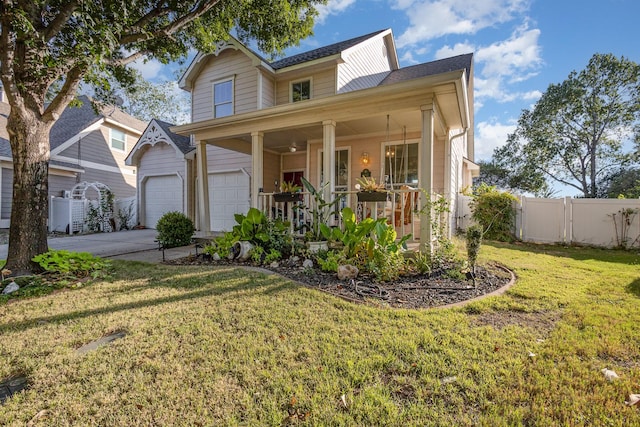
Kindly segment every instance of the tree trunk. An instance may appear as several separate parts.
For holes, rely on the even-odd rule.
[[[13,159],[13,192],[8,253],[6,268],[10,269],[14,275],[31,273],[39,270],[39,266],[31,261],[33,257],[48,250],[47,237],[48,203],[48,174],[50,154],[49,134],[52,123],[43,121],[38,114],[25,109],[21,111],[13,107],[8,118],[7,129],[10,137]]]

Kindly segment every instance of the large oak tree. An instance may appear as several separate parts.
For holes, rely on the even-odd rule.
[[[550,85],[532,110],[525,110],[520,117],[516,131],[508,137],[507,144],[494,151],[494,162],[500,169],[509,171],[511,180],[526,183],[528,177],[537,182],[542,175],[551,181],[575,188],[585,197],[598,197],[598,182],[609,173],[634,162],[634,154],[631,147],[625,147],[625,142],[640,141],[640,65],[623,57],[618,58],[611,54],[595,54],[590,60],[586,68],[578,73],[573,71],[563,83]]]
[[[126,65],[137,59],[145,57],[166,63],[182,58],[192,49],[206,52],[215,50],[216,41],[225,40],[232,30],[242,40],[253,40],[262,52],[277,53],[311,34],[316,13],[314,6],[327,2],[322,0],[166,0],[1,0],[0,9],[0,77],[11,108],[8,123],[14,170],[13,198],[7,267],[17,273],[32,271],[36,268],[30,258],[47,250],[48,178],[50,154],[49,131],[64,109],[74,98],[81,80],[97,86],[106,85],[112,77],[125,84],[133,82]]]

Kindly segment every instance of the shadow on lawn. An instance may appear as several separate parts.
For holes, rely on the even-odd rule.
[[[202,284],[196,287],[187,285],[183,282],[190,280],[188,275],[184,278],[179,277],[185,272],[181,272],[173,276],[166,277],[158,283],[153,282],[154,278],[149,278],[147,285],[137,286],[138,290],[160,286],[168,287],[188,291],[178,295],[174,295],[165,297],[82,310],[49,316],[38,317],[18,322],[2,324],[0,326],[0,333],[26,330],[47,323],[65,321],[97,315],[166,304],[180,301],[184,301],[207,297],[236,293],[253,289],[267,295],[296,287],[295,283],[277,276],[267,276],[256,273],[244,274],[220,274],[214,270],[205,275],[198,277]],[[232,286],[221,286],[222,281],[236,278]]]
[[[568,246],[559,244],[555,245],[549,244],[541,244],[517,242],[511,243],[506,243],[495,241],[484,241],[483,243],[488,246],[513,250],[530,253],[570,258],[578,261],[595,260],[603,262],[629,264],[638,263],[640,260],[640,255],[637,248],[630,250],[626,250],[579,246]]]
[[[636,279],[636,280],[627,285],[626,290],[637,297],[640,297],[640,279]]]

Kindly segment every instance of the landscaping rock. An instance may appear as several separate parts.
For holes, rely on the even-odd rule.
[[[273,261],[270,265],[269,267],[272,268],[277,268],[279,267],[279,263],[277,261]]]
[[[2,293],[6,295],[14,292],[20,289],[19,285],[12,281],[5,287]]]
[[[358,276],[359,272],[358,268],[352,265],[348,264],[344,265],[342,265],[338,266],[337,273],[339,281],[340,280],[347,280],[354,279]]]
[[[303,268],[313,268],[314,265],[312,260],[310,259],[305,259],[302,264]]]
[[[220,261],[221,258],[219,254],[217,252],[213,254],[212,259],[214,261]]]

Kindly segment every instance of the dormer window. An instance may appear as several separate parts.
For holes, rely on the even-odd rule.
[[[233,114],[233,79],[229,79],[213,83],[213,112],[214,118],[225,117]]]
[[[307,79],[303,80],[297,81],[291,83],[291,102],[296,102],[309,99],[311,98],[311,79]]]

